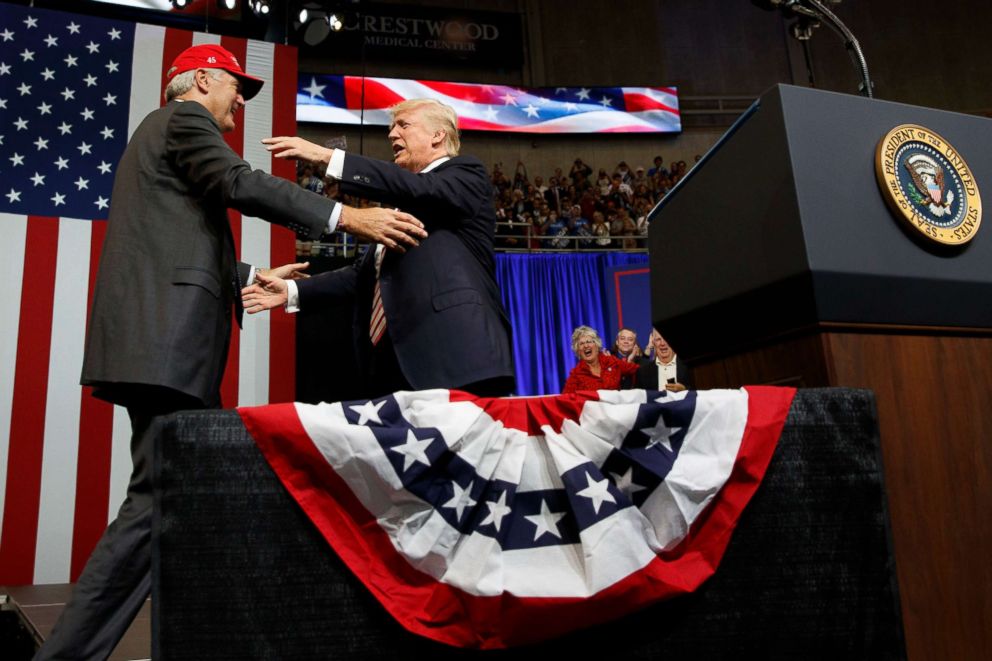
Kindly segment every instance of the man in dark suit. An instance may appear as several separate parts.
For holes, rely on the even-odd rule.
[[[642,365],[635,375],[635,387],[640,389],[657,390],[666,390],[677,392],[692,388],[689,368],[685,363],[678,361],[677,356],[665,339],[657,329],[653,329],[649,340],[654,351],[654,360]]]
[[[327,167],[327,175],[340,181],[341,191],[396,206],[422,219],[430,235],[414,251],[387,254],[374,245],[353,266],[295,282],[261,277],[262,285],[245,289],[245,306],[250,314],[284,304],[291,311],[334,301],[352,300],[354,345],[359,364],[369,378],[363,395],[373,397],[402,389],[455,388],[486,396],[509,395],[514,383],[509,320],[502,306],[494,274],[493,242],[496,218],[491,198],[492,186],[482,162],[471,156],[459,156],[457,118],[451,108],[431,99],[416,99],[395,105],[389,136],[393,149],[394,164],[320,147],[299,138],[271,138],[264,141],[277,156],[299,159]]]
[[[415,244],[419,222],[405,214],[352,214],[325,198],[303,190],[294,183],[254,170],[225,144],[221,133],[235,129],[235,114],[260,90],[263,80],[245,74],[233,55],[218,45],[196,45],[180,54],[167,73],[166,105],[145,118],[132,137],[118,166],[88,328],[81,384],[93,386],[95,396],[126,407],[132,424],[131,448],[133,469],[125,502],[93,552],[62,615],[36,659],[102,659],[108,657],[150,592],[151,454],[159,416],[179,410],[219,406],[220,385],[229,342],[232,304],[236,304],[240,324],[240,284],[250,276],[250,266],[238,264],[226,209],[231,208],[291,228],[303,236],[316,237],[335,226],[371,238]],[[289,275],[297,264],[272,270],[276,275]]]
[[[615,341],[610,349],[610,353],[617,358],[632,363],[643,364],[653,361],[644,355],[637,341],[637,334],[633,329],[625,327],[621,327],[618,332]],[[636,374],[628,375],[624,375],[621,379],[620,389],[623,390],[634,388],[634,378]]]

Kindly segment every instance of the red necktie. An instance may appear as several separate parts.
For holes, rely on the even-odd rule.
[[[386,326],[386,321],[382,302],[379,276],[384,255],[386,249],[381,245],[376,245],[375,266],[376,277],[375,281],[369,332],[371,341],[374,346],[378,344],[384,334]]]

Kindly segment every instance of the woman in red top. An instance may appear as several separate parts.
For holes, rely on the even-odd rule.
[[[584,390],[597,390],[604,389],[619,390],[622,376],[636,374],[640,364],[618,359],[608,354],[602,354],[602,340],[594,329],[585,325],[577,327],[572,335],[572,347],[580,361],[570,373],[563,389],[563,394],[572,393]]]

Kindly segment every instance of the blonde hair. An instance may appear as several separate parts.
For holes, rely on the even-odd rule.
[[[579,357],[578,345],[582,337],[588,336],[592,337],[598,349],[602,349],[603,345],[602,340],[597,331],[590,327],[585,325],[581,325],[574,330],[572,336],[572,348],[574,353]]]
[[[393,122],[398,114],[408,111],[419,110],[431,130],[443,130],[445,134],[444,148],[448,156],[457,156],[460,149],[460,138],[457,126],[458,119],[454,109],[436,100],[427,98],[418,98],[416,99],[408,99],[393,106],[389,109]]]

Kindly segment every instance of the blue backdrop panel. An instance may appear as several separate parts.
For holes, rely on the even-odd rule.
[[[636,332],[639,344],[644,347],[648,340],[651,328],[651,306],[649,269],[647,263],[610,267],[606,269],[604,283],[606,296],[610,337],[604,337],[604,342],[610,346],[614,342],[616,331],[623,327],[630,328]]]

